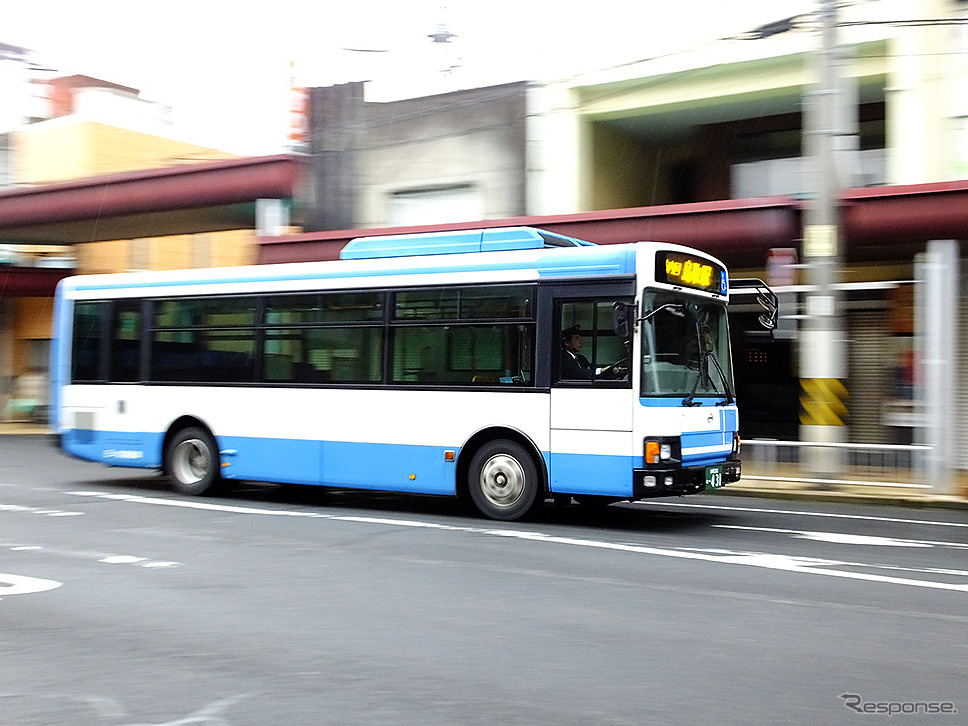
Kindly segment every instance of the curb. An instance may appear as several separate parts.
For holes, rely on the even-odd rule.
[[[48,435],[52,433],[51,429],[47,425],[24,423],[11,423],[0,423],[0,435]]]

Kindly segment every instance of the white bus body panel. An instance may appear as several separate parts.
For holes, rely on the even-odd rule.
[[[508,427],[509,422],[542,453],[549,451],[549,410],[547,394],[537,392],[433,391],[184,386],[74,386],[64,388],[65,447],[77,456],[119,465],[155,468],[161,466],[164,434],[171,424],[184,415],[196,418],[212,431],[222,454],[223,474],[226,478],[452,494],[456,491],[455,462],[445,460],[445,451],[457,452],[476,432],[493,427]]]

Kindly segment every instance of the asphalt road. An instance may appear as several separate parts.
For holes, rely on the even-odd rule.
[[[159,476],[71,460],[39,437],[0,436],[0,723],[93,725],[257,724],[964,724],[968,717],[968,512],[775,501],[713,494],[590,510],[546,506],[535,521],[507,524],[475,518],[449,499],[250,485],[213,499],[176,497]]]

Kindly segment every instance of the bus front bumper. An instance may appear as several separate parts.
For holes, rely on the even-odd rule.
[[[737,459],[731,459],[719,464],[707,466],[636,469],[633,473],[633,499],[638,499],[667,496],[677,496],[718,489],[726,484],[738,481],[741,477],[741,462]]]

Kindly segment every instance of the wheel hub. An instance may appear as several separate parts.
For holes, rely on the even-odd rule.
[[[201,480],[206,474],[209,464],[209,459],[207,450],[203,443],[195,438],[181,442],[175,449],[173,460],[174,473],[179,480],[186,484],[194,484]]]
[[[481,471],[481,491],[489,502],[497,506],[505,507],[510,506],[517,502],[525,491],[526,481],[525,471],[519,462],[513,457],[506,454],[497,454],[486,461]]]

